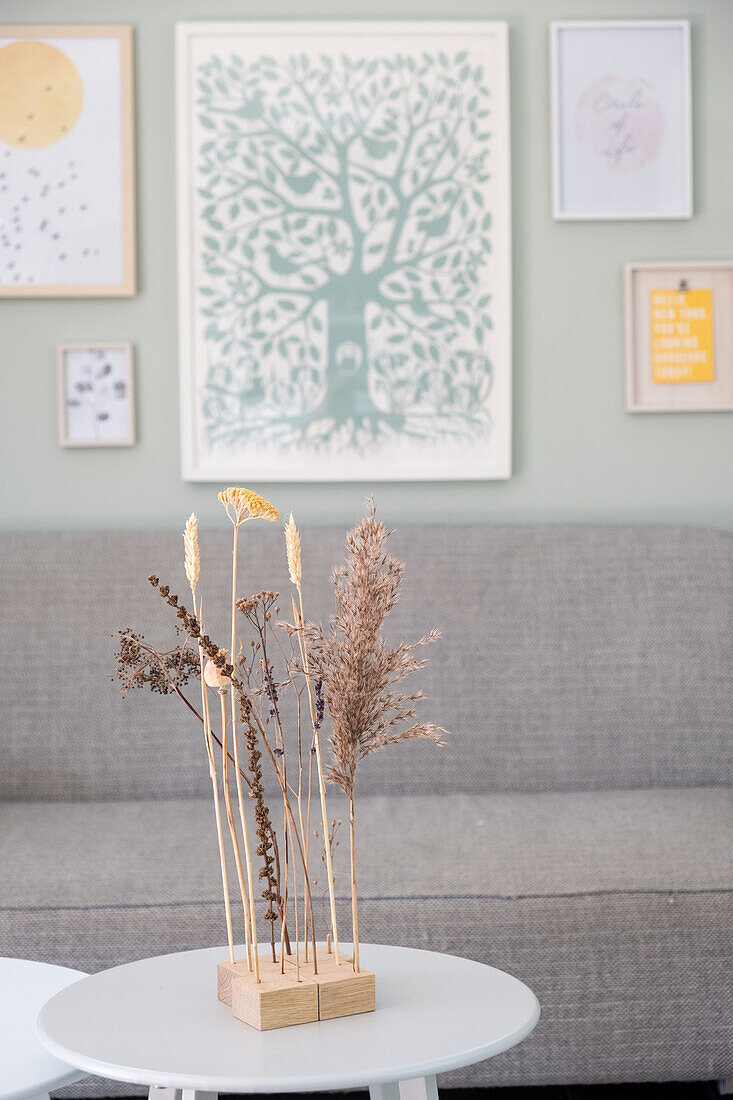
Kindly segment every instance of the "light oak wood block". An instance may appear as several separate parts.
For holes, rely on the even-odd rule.
[[[353,970],[351,957],[341,955],[339,965],[335,960],[335,956],[324,951],[318,951],[318,974],[314,973],[313,963],[301,964],[301,976],[316,983],[318,989],[319,1011],[319,1019],[323,1020],[367,1012],[375,1011],[375,978],[372,972],[362,970],[357,974]],[[285,963],[295,967],[294,956],[289,956]]]
[[[281,973],[279,964],[273,965],[271,961],[269,972],[266,976],[261,967],[261,980],[258,984],[251,973],[233,975],[231,982],[231,1000],[233,1016],[262,1031],[317,1021],[319,1008],[318,987],[314,981],[305,979],[298,981],[293,967],[286,967],[286,974]]]
[[[375,977],[373,973],[363,970],[358,973],[354,972],[350,964],[344,962],[338,967],[334,964],[332,968],[328,965],[323,968],[319,965],[319,972],[316,978],[318,988],[319,1010],[319,1019],[323,1020],[373,1011],[375,1010]]]
[[[231,1007],[232,1001],[231,985],[234,977],[239,976],[247,977],[250,973],[246,960],[241,960],[234,963],[222,962],[217,964],[217,995],[219,1000]],[[279,962],[273,963],[271,955],[261,956],[259,961],[261,977],[280,975],[281,970]]]

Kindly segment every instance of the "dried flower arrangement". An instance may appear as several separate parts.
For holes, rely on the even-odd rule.
[[[123,694],[144,686],[159,694],[176,694],[202,725],[212,790],[229,958],[218,966],[218,995],[240,1019],[262,1030],[375,1009],[374,975],[360,967],[356,863],[355,784],[358,762],[378,749],[419,737],[442,745],[443,728],[414,720],[421,693],[404,694],[395,686],[426,662],[415,652],[438,635],[436,630],[415,642],[389,647],[382,633],[383,622],[396,601],[405,566],[387,552],[388,530],[377,517],[373,499],[367,514],[346,537],[347,562],[333,571],[335,611],[325,628],[305,618],[301,542],[292,514],[285,528],[285,549],[291,585],[292,622],[279,619],[278,593],[265,590],[246,598],[238,596],[239,527],[254,518],[276,523],[280,516],[275,506],[249,490],[231,487],[218,494],[233,526],[230,647],[219,647],[204,630],[203,602],[198,592],[201,568],[197,518],[191,514],[184,529],[184,565],[191,596],[191,610],[154,574],[147,579],[176,614],[179,645],[161,652],[130,629],[119,631],[117,673]],[[337,925],[333,852],[338,821],[328,818],[326,783],[337,784],[348,798],[352,955],[342,954]],[[318,842],[328,890],[327,950],[318,947],[312,889],[312,837]],[[283,802],[280,843],[266,798],[262,767],[263,751],[273,769]],[[236,959],[228,859],[234,860],[244,926],[244,959]],[[259,953],[257,892],[266,905],[260,915],[268,927],[269,949]],[[183,690],[194,677],[200,677],[200,711]],[[286,722],[281,701],[287,691],[294,697],[294,729]],[[328,715],[331,762],[324,761],[320,729]],[[318,789],[320,828],[310,829],[314,779]],[[256,889],[250,832],[256,837],[260,888]],[[220,698],[216,708],[209,697],[214,690]],[[248,648],[238,640],[247,631]]]

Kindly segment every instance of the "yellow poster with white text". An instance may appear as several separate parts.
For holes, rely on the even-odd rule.
[[[655,383],[714,382],[714,362],[712,308],[712,288],[685,291],[653,290],[651,296],[652,379]]]

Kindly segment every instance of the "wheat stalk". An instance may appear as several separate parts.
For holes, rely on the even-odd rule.
[[[286,549],[290,581],[299,589],[302,579],[301,542],[298,530],[295,524],[292,512],[285,528]]]
[[[230,899],[218,788],[213,743],[211,723],[204,672],[204,653],[200,638],[198,643],[204,732],[212,789],[225,909],[225,914],[230,962],[234,963],[234,946]],[[197,517],[195,513],[191,513],[186,523],[183,534],[184,544],[184,565],[192,596],[194,615],[201,615],[201,603],[197,609],[196,591],[200,572],[200,559]]]
[[[195,513],[191,513],[186,523],[183,535],[184,543],[184,560],[186,576],[195,602],[195,597],[200,571],[200,557],[199,550],[197,517]]]

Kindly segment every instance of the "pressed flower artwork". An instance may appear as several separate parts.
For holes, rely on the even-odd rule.
[[[242,475],[291,480],[503,478],[510,474],[509,174],[506,29],[502,23],[448,23],[264,24],[190,24],[179,27],[181,322],[184,476],[194,479]]]
[[[132,364],[132,352],[129,343],[96,345],[60,345],[57,355],[58,388],[59,440],[62,446],[117,446],[130,445],[135,442]]]

